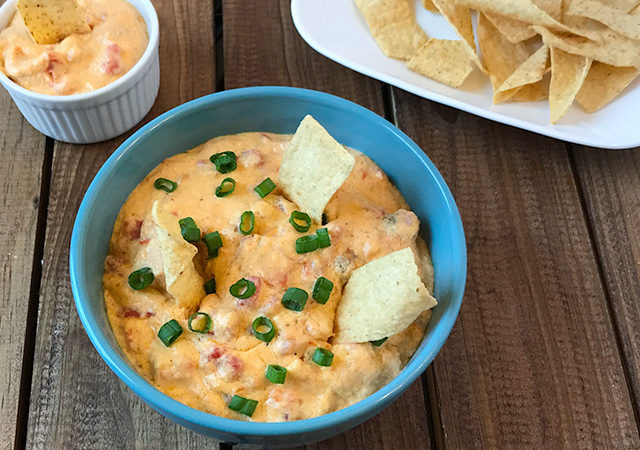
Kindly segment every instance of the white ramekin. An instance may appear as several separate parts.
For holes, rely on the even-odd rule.
[[[148,113],[156,99],[159,87],[159,60],[158,56],[159,36],[159,27],[157,14],[150,0],[128,0],[139,12],[146,22],[150,43],[141,58],[128,73],[109,85],[88,93],[60,96],[48,95],[32,92],[16,84],[0,70],[0,82],[9,93],[26,120],[34,127],[45,135],[61,141],[72,143],[93,143],[103,141],[122,134],[134,127]],[[8,0],[0,9],[0,30],[7,26],[15,11],[16,0]]]

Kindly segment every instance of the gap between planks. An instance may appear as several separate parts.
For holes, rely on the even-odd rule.
[[[616,347],[620,358],[627,388],[632,401],[632,407],[637,429],[640,434],[640,393],[635,389],[630,370],[630,364],[627,360],[622,341],[621,334],[620,325],[614,310],[610,287],[603,266],[603,259],[598,245],[593,223],[594,218],[589,213],[585,197],[585,187],[578,173],[575,148],[572,144],[567,142],[565,145],[567,150],[570,166],[577,188],[581,208],[586,225],[591,247],[596,259],[598,275],[604,292],[607,310],[609,314],[616,343]]]
[[[14,449],[20,449],[26,448],[30,399],[36,339],[39,298],[42,276],[42,263],[44,252],[47,217],[50,191],[54,139],[47,137],[45,142],[38,210],[31,275],[25,331],[23,355],[20,380],[19,396],[16,420],[16,430],[14,438]]]

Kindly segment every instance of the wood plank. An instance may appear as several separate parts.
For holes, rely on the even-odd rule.
[[[640,149],[614,151],[575,146],[573,156],[576,163],[576,169],[597,249],[602,265],[602,271],[608,291],[608,295],[627,369],[627,381],[634,396],[636,419],[640,424],[640,227]]]
[[[0,215],[0,264],[1,270],[0,289],[0,436],[6,437],[0,444],[0,448],[10,448],[16,432],[22,365],[25,347],[25,331],[27,326],[32,326],[27,320],[34,259],[34,252],[45,146],[45,137],[32,128],[23,118],[6,91],[0,89],[0,200],[2,204]]]
[[[382,88],[380,83],[349,70],[329,60],[312,50],[297,34],[290,16],[290,2],[286,0],[267,2],[256,8],[250,3],[240,0],[229,0],[224,2],[223,16],[224,28],[224,80],[226,89],[255,85],[287,85],[324,91],[354,101],[384,116]],[[311,446],[316,449],[325,448],[402,448],[408,445],[429,448],[430,442],[422,385],[419,380],[404,395],[382,413],[364,424],[331,440]]]
[[[74,218],[85,190],[104,161],[125,138],[121,137],[101,144],[82,146],[55,143],[43,273],[27,444],[29,448],[192,448],[217,447],[217,442],[189,431],[154,412],[132,393],[108,368],[91,345],[75,311],[68,276],[68,250]],[[213,2],[193,2],[189,0],[156,0],[154,4],[159,14],[161,30],[161,84],[159,98],[145,122],[178,104],[214,91]]]
[[[468,245],[469,265],[468,283],[461,313],[452,333],[434,363],[436,398],[439,407],[444,445],[449,448],[636,448],[640,440],[610,317],[566,148],[562,143],[441,106],[396,90],[399,126],[417,142],[435,162],[452,189],[463,217]]]

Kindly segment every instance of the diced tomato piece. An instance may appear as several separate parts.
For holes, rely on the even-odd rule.
[[[126,309],[128,310],[124,311],[123,316],[125,318],[140,318],[140,314],[138,311],[131,309]]]
[[[133,218],[132,220],[126,219],[124,226],[124,230],[126,234],[130,240],[136,240],[140,239],[141,228],[143,223],[143,219]]]
[[[220,347],[214,347],[213,351],[209,354],[208,358],[210,361],[215,360],[221,357],[224,353],[224,349]]]

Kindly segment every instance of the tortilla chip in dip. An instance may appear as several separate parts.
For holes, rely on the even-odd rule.
[[[85,20],[76,0],[18,0],[16,6],[26,25],[35,40],[38,44],[56,44],[68,36],[75,33],[82,33],[90,31],[89,26]]]
[[[335,192],[340,188],[351,172],[355,164],[355,158],[325,130],[312,116],[307,115],[300,124],[283,156],[279,172],[279,185],[292,201],[297,204],[301,211],[308,213],[316,222],[321,222],[323,210]]]
[[[473,70],[473,64],[468,52],[462,41],[434,39],[430,39],[427,43],[423,45],[411,59],[407,63],[408,68],[412,70],[449,86],[456,88],[463,84]]]
[[[424,311],[435,306],[437,302],[430,294],[420,279],[413,251],[408,247],[370,262],[353,271],[344,291],[336,316],[336,331],[335,343],[357,343],[377,340],[397,334],[406,328]]]
[[[164,281],[166,290],[182,307],[191,308],[197,305],[205,294],[203,286],[204,281],[195,268],[193,259],[197,252],[197,248],[182,238],[177,218],[170,213],[161,205],[159,201],[155,201],[147,218],[144,220],[141,235],[150,240],[147,244],[143,246],[136,256],[135,268],[149,266],[160,282]]]
[[[609,103],[623,91],[638,75],[638,70],[633,67],[616,67],[598,62],[594,62],[591,67],[583,85],[576,97],[576,100],[585,111],[589,113],[594,113]]]
[[[591,66],[592,60],[578,55],[574,55],[552,47],[551,50],[551,67],[552,73],[551,77],[549,97],[550,111],[550,119],[552,123],[556,123],[565,115],[583,84]]]
[[[410,58],[416,50],[426,42],[428,38],[420,26],[416,23],[413,1],[405,0],[355,0],[356,5],[364,17],[377,44],[385,55],[393,58],[405,60]]]

